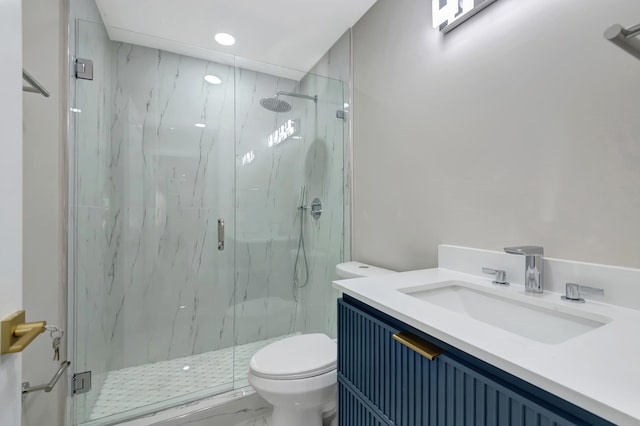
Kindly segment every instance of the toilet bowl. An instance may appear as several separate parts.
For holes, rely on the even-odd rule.
[[[272,420],[273,426],[297,426],[301,425],[322,426],[323,413],[330,411],[335,407],[337,384],[336,361],[337,363],[337,344],[325,334],[304,334],[283,339],[267,346],[256,353],[250,361],[249,382],[264,399],[274,406]]]
[[[289,337],[273,343],[261,349],[251,358],[248,379],[258,394],[273,406],[272,426],[321,426],[324,418],[335,416],[336,410],[337,378],[337,343],[326,334],[314,333]],[[352,278],[393,273],[392,271],[356,262],[347,262],[336,266],[336,275],[338,279]]]

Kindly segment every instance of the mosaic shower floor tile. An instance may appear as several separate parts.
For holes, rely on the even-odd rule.
[[[135,409],[164,402],[170,403],[172,399],[178,398],[210,389],[213,393],[224,390],[231,390],[235,382],[246,381],[249,361],[252,355],[262,348],[271,343],[290,336],[286,335],[265,340],[186,357],[112,371],[108,373],[91,413],[91,419],[98,419]]]

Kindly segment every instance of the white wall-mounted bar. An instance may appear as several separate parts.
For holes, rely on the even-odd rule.
[[[39,93],[46,97],[50,96],[49,92],[32,76],[24,69],[22,70],[23,80],[28,82],[31,86],[23,86],[23,91],[34,93]]]
[[[640,41],[637,37],[640,33],[640,24],[626,29],[617,24],[608,28],[604,33],[604,37],[638,59],[640,59]]]

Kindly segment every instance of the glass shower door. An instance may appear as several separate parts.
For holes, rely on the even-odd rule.
[[[236,69],[236,227],[236,323],[235,327],[236,363],[236,386],[246,385],[250,356],[269,343],[295,334],[319,332],[335,337],[337,294],[331,285],[336,265],[344,258],[344,215],[345,89],[342,81],[306,73],[299,81],[242,69]],[[310,206],[316,197],[320,200],[322,213],[313,218]]]
[[[77,56],[93,60],[94,80],[77,80],[73,119],[75,123],[73,218],[71,233],[73,252],[70,267],[74,291],[74,364],[76,373],[91,371],[92,390],[74,397],[75,424],[105,424],[232,389],[234,380],[234,157],[234,68],[152,49],[110,41],[102,23],[78,22]],[[223,219],[227,238],[225,250],[219,250],[218,235],[219,219]],[[205,75],[216,75],[222,82],[214,86],[204,80]]]

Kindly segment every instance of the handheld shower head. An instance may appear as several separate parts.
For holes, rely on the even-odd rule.
[[[306,186],[304,185],[301,186],[299,202],[300,203],[298,208],[300,209],[304,209],[305,208],[306,194]]]

